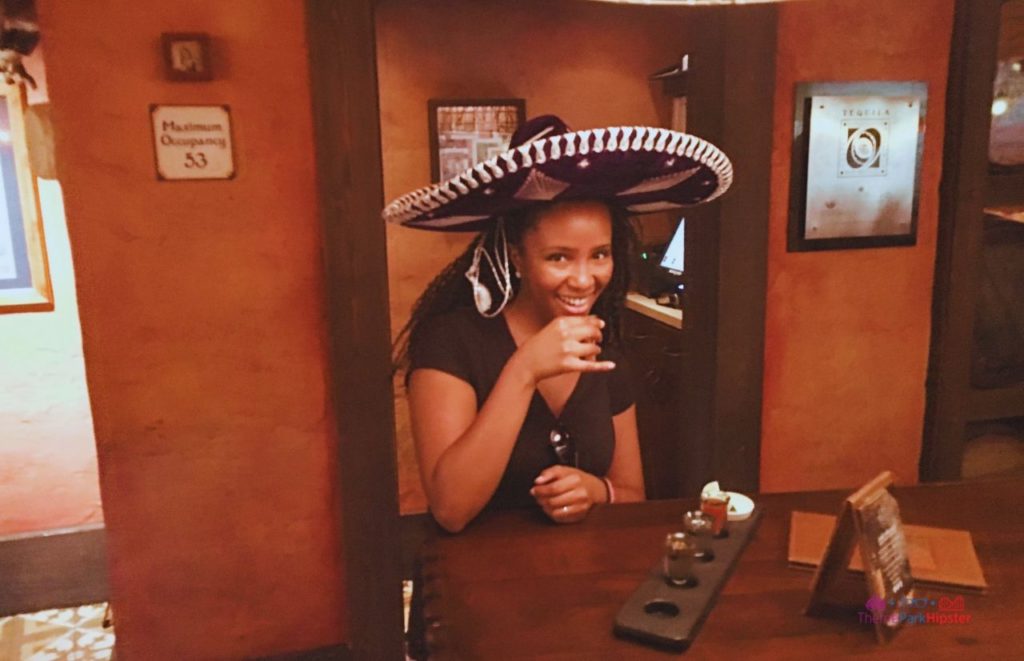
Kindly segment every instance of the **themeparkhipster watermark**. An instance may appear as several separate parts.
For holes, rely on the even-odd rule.
[[[953,598],[943,596],[938,599],[904,597],[888,600],[875,596],[869,598],[865,604],[866,610],[858,611],[858,621],[863,624],[873,624],[884,623],[890,626],[897,624],[923,624],[958,625],[970,623],[973,615],[964,611],[964,599],[961,595]]]

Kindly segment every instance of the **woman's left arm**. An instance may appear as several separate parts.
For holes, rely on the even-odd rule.
[[[613,486],[615,498],[615,502],[631,502],[645,500],[645,491],[636,414],[635,404],[612,418],[615,437],[615,445],[611,465],[606,476]]]
[[[610,494],[607,486],[602,478],[572,467],[557,465],[545,469],[537,478],[531,493],[548,516],[558,523],[568,523],[583,520],[593,505],[607,502]],[[614,491],[614,502],[630,502],[645,500],[644,484],[636,418],[635,404],[625,410],[612,418],[615,437],[615,443],[611,465],[605,478],[610,482]]]

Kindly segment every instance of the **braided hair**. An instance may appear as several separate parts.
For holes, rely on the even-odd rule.
[[[460,308],[475,309],[472,287],[464,275],[471,265],[476,247],[482,245],[486,250],[496,245],[497,223],[492,223],[473,240],[464,251],[442,270],[430,283],[414,305],[411,316],[396,338],[393,347],[393,371],[406,373],[420,346],[422,331],[434,318]],[[595,303],[592,312],[606,322],[606,342],[610,345],[618,345],[620,341],[620,314],[630,283],[629,265],[637,234],[625,210],[608,203],[612,224],[612,255],[614,266],[611,279]],[[536,205],[508,213],[503,217],[506,240],[510,246],[521,246],[523,236],[538,223],[541,211],[548,205]],[[493,269],[480,269],[480,282],[493,292],[499,291]],[[519,278],[512,273],[513,290],[518,292]]]

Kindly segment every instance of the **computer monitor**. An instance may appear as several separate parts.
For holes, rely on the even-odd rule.
[[[682,275],[684,269],[685,217],[680,219],[675,231],[663,255],[660,266],[673,275],[678,276]]]

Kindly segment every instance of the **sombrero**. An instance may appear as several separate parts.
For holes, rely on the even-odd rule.
[[[636,215],[700,204],[717,198],[727,190],[732,180],[732,166],[727,156],[714,145],[698,137],[669,129],[640,126],[623,126],[572,131],[557,116],[547,115],[530,119],[514,133],[507,150],[447,180],[412,191],[390,202],[382,212],[383,219],[409,227],[440,231],[469,231],[482,229],[490,219],[537,203],[576,199],[605,199]]]

